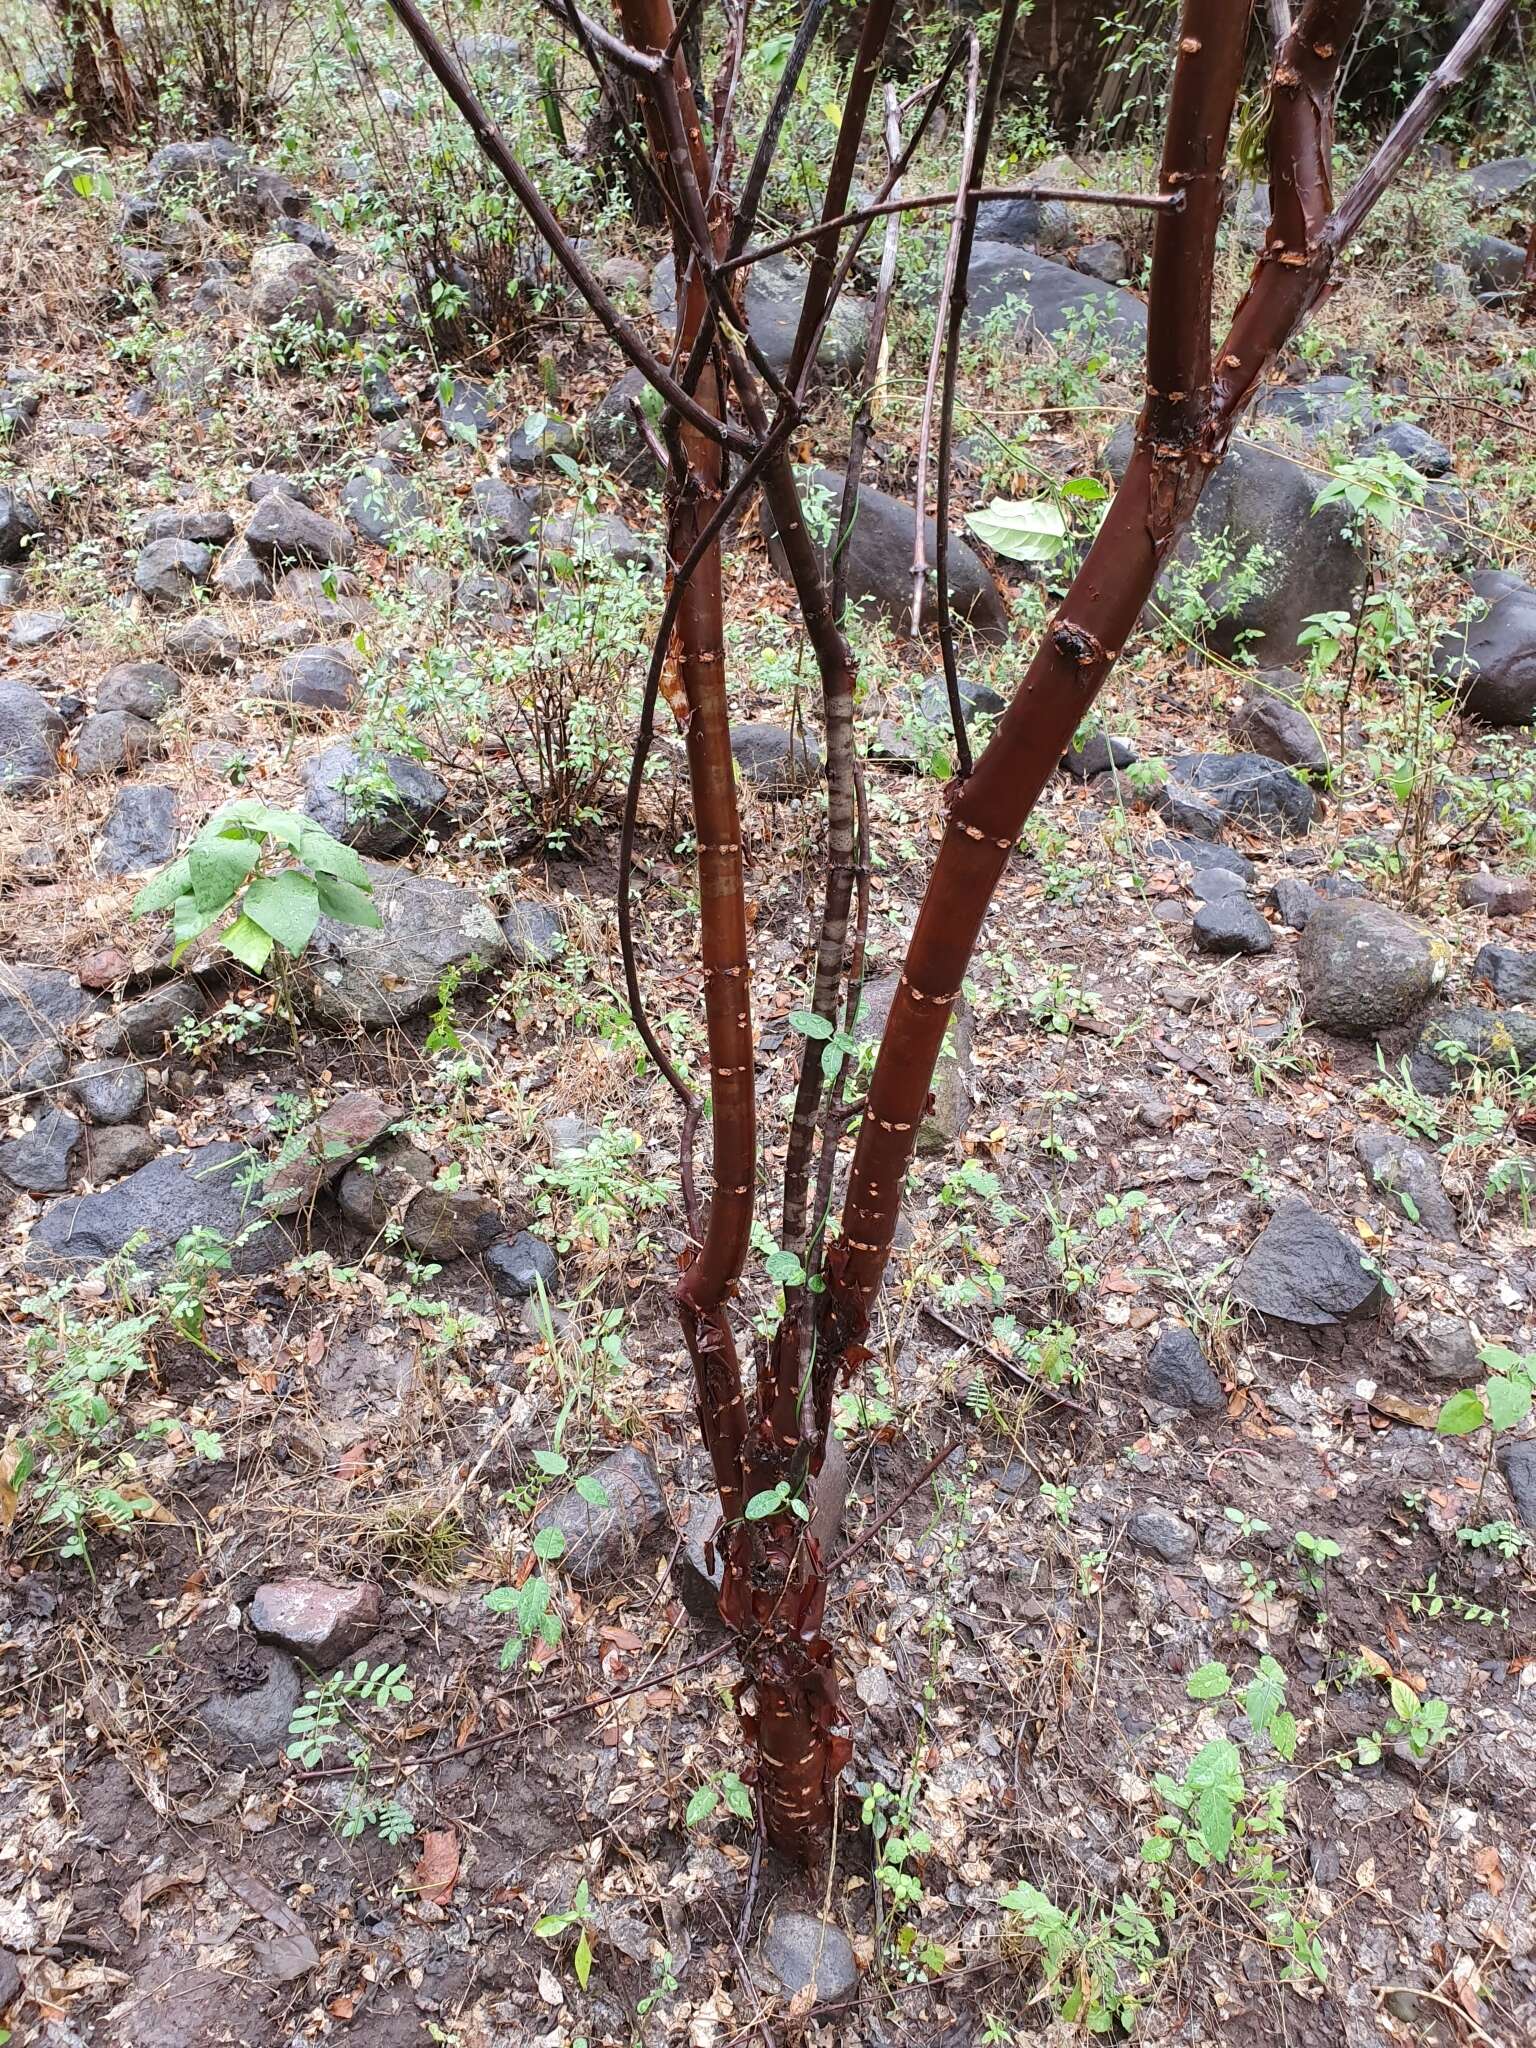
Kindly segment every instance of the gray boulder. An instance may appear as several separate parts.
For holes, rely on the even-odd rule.
[[[451,437],[475,442],[490,432],[494,423],[496,407],[491,390],[469,379],[461,377],[448,380],[446,387],[437,393],[437,406],[442,423]]]
[[[1485,234],[1472,237],[1460,250],[1461,261],[1471,280],[1475,294],[1485,304],[1497,304],[1522,289],[1524,280],[1525,251],[1522,245],[1494,235]]]
[[[481,1191],[466,1187],[444,1189],[428,1186],[410,1200],[401,1219],[401,1234],[408,1247],[420,1257],[443,1264],[462,1257],[477,1257],[486,1252],[506,1228],[505,1221],[495,1203]]]
[[[758,1952],[762,1968],[784,1998],[790,2000],[810,1990],[813,2007],[848,2004],[857,1996],[860,1980],[858,1962],[848,1937],[834,1921],[781,1904],[773,1913],[760,1938]]]
[[[1437,480],[1450,474],[1454,460],[1451,450],[1421,426],[1405,420],[1396,420],[1377,430],[1361,443],[1358,452],[1363,457],[1392,454],[1408,464],[1427,480]]]
[[[619,478],[645,489],[661,482],[661,470],[634,414],[636,404],[644,410],[651,387],[638,368],[627,371],[594,407],[588,422],[588,440],[592,453]]]
[[[508,958],[511,965],[523,968],[545,967],[554,963],[564,949],[564,928],[561,918],[549,905],[535,901],[514,903],[501,920],[501,928],[508,944]]]
[[[568,421],[547,415],[529,415],[509,436],[502,454],[503,466],[515,472],[536,474],[548,471],[555,454],[574,459],[580,445],[577,431]]]
[[[436,1002],[441,979],[449,968],[467,969],[472,959],[491,967],[504,958],[509,947],[491,908],[474,892],[442,880],[375,869],[373,902],[383,921],[380,929],[344,926],[323,918],[318,925],[303,969],[310,1005],[329,1023],[383,1027],[414,1016]]]
[[[1274,951],[1274,936],[1267,922],[1246,896],[1236,890],[1217,893],[1202,903],[1193,920],[1192,931],[1198,950],[1222,957],[1263,955]]]
[[[1328,776],[1329,760],[1315,721],[1300,706],[1306,685],[1292,669],[1262,671],[1245,689],[1232,713],[1230,723],[1231,734],[1242,748],[1293,768],[1310,779],[1321,780]]]
[[[1527,1073],[1536,1068],[1536,1013],[1515,1008],[1498,1012],[1478,1006],[1464,1006],[1435,1014],[1422,1028],[1414,1063],[1414,1078],[1426,1092],[1447,1093],[1457,1074],[1470,1060],[1496,1070]]]
[[[1195,1556],[1197,1544],[1195,1531],[1189,1524],[1166,1509],[1151,1507],[1133,1513],[1126,1526],[1127,1538],[1132,1548],[1141,1554],[1153,1557],[1171,1566],[1189,1563]]]
[[[767,721],[745,721],[732,727],[731,748],[741,778],[767,799],[787,800],[803,794],[820,782],[823,761],[814,737],[801,728],[795,730]]]
[[[783,377],[788,369],[809,273],[791,254],[753,264],[749,273],[743,301],[749,333],[776,374]],[[861,370],[869,337],[869,307],[846,294],[838,302],[826,324],[816,354],[816,371],[822,378],[847,383]],[[657,316],[675,327],[675,277],[670,257],[655,269],[650,301]]]
[[[63,721],[41,693],[29,685],[0,681],[0,795],[21,796],[39,790],[55,779],[58,773],[58,754],[67,732]]]
[[[1324,901],[1309,915],[1298,951],[1301,989],[1307,1016],[1322,1027],[1343,1037],[1365,1039],[1408,1023],[1431,998],[1445,975],[1449,958],[1443,945],[1415,920],[1365,897]]]
[[[570,556],[577,563],[594,563],[648,571],[656,568],[661,552],[659,545],[636,536],[624,520],[613,514],[582,512],[552,516],[542,522],[539,534],[540,547]]]
[[[1026,341],[1036,336],[1060,345],[1075,334],[1102,336],[1118,357],[1139,357],[1146,337],[1146,308],[1129,292],[1097,282],[1064,265],[1006,242],[976,240],[967,273],[966,329],[972,333],[1003,308],[1009,309],[1017,338]]]
[[[142,1068],[132,1061],[118,1059],[91,1060],[76,1068],[69,1078],[69,1093],[93,1125],[115,1125],[128,1122],[143,1108],[147,1094],[147,1086]]]
[[[7,636],[7,645],[15,652],[34,652],[59,640],[72,629],[72,620],[67,613],[45,611],[14,612]]]
[[[1496,1461],[1507,1486],[1519,1520],[1526,1529],[1536,1532],[1536,1439],[1527,1438],[1504,1442],[1499,1447]]]
[[[172,1261],[178,1241],[195,1229],[213,1229],[232,1247],[233,1270],[245,1275],[269,1271],[287,1258],[293,1247],[279,1225],[261,1219],[256,1192],[244,1186],[244,1177],[258,1162],[239,1144],[222,1142],[166,1154],[100,1193],[55,1201],[44,1210],[27,1245],[26,1262],[34,1271],[94,1265],[122,1253],[130,1241],[142,1238],[133,1255],[138,1265],[152,1271],[163,1271]]]
[[[163,749],[157,726],[125,710],[96,711],[84,720],[75,733],[73,742],[74,764],[77,775],[90,778],[106,777],[126,772],[159,754]]]
[[[260,693],[268,700],[316,710],[341,711],[349,707],[356,682],[353,651],[345,642],[337,647],[314,647],[301,649],[285,659]]]
[[[140,660],[114,665],[97,688],[96,701],[98,711],[123,710],[147,721],[156,720],[181,693],[181,679],[173,670],[158,661]]]
[[[913,556],[916,527],[915,507],[867,485],[861,488],[844,556],[849,603],[866,604],[900,630],[910,630]],[[991,641],[1007,637],[1007,615],[998,587],[976,553],[958,535],[952,535],[949,550],[949,582],[953,616],[981,639]],[[830,572],[830,539],[842,497],[843,477],[819,468],[801,482],[802,496],[818,499],[823,517],[810,523],[823,575]],[[762,519],[774,562],[781,576],[787,573],[774,524],[765,502]],[[930,515],[924,522],[926,559],[932,563],[937,535],[936,522]],[[930,603],[926,620],[933,621]]]
[[[272,1760],[281,1754],[288,1741],[289,1724],[303,1692],[300,1675],[292,1659],[273,1645],[240,1645],[240,1666],[236,1679],[207,1699],[198,1710],[198,1718],[206,1732],[217,1740],[232,1745],[239,1754],[251,1753]]]
[[[200,1017],[205,1001],[199,985],[189,977],[180,977],[159,985],[137,1000],[101,1018],[93,1034],[93,1044],[100,1055],[140,1054],[159,1055],[183,1022]]]
[[[327,330],[337,327],[342,303],[342,290],[334,273],[310,250],[299,242],[284,240],[260,245],[252,252],[250,306],[253,319],[268,331],[287,321],[304,328]]]
[[[169,539],[179,539],[221,546],[234,536],[234,520],[227,510],[217,507],[173,505],[158,508],[146,515],[141,528],[141,538],[146,544]]]
[[[1522,193],[1536,181],[1536,159],[1524,155],[1494,160],[1472,168],[1465,174],[1464,183],[1473,207],[1486,208],[1502,205]]]
[[[335,838],[369,856],[384,858],[407,850],[421,839],[446,798],[446,784],[425,765],[404,755],[363,755],[352,744],[341,741],[305,764],[305,812]]]
[[[1438,1166],[1430,1154],[1399,1132],[1368,1128],[1356,1135],[1356,1151],[1373,1186],[1396,1198],[1404,1216],[1431,1237],[1450,1243],[1459,1240],[1459,1231],[1455,1211],[1445,1193]]]
[[[965,1134],[973,1106],[972,1044],[973,1029],[970,1005],[963,994],[957,998],[946,1037],[935,1068],[931,1088],[931,1108],[927,1110],[917,1133],[916,1148],[920,1155],[941,1154]],[[853,1036],[857,1043],[877,1042],[883,1035],[901,976],[891,974],[865,983],[853,1025]]]
[[[1254,831],[1267,830],[1286,837],[1305,835],[1313,821],[1317,803],[1309,786],[1288,768],[1259,753],[1176,755],[1170,761],[1170,787],[1177,786],[1214,805],[1223,820],[1237,822]]]
[[[1222,1388],[1194,1332],[1180,1325],[1164,1330],[1155,1341],[1148,1359],[1146,1382],[1148,1394],[1164,1405],[1193,1413],[1225,1413],[1226,1403]]]
[[[1454,686],[1462,708],[1485,724],[1498,727],[1536,722],[1536,590],[1516,574],[1494,571],[1475,574],[1469,580],[1484,616],[1465,619],[1440,639],[1433,656],[1436,674]]]
[[[104,826],[96,860],[100,872],[116,875],[137,874],[157,869],[175,856],[178,831],[178,799],[174,789],[151,785],[134,785],[121,792]]]
[[[398,547],[431,517],[425,496],[418,485],[381,458],[371,462],[351,478],[341,492],[340,503],[347,520],[363,538],[385,547]]]
[[[252,553],[264,564],[284,567],[291,565],[326,567],[350,563],[354,553],[353,544],[345,529],[315,512],[298,499],[274,490],[259,500],[246,528],[245,541]]]
[[[1297,385],[1271,385],[1255,402],[1252,415],[1255,420],[1279,422],[1309,449],[1322,441],[1351,440],[1374,422],[1374,398],[1369,386],[1345,375],[1325,375]]]
[[[1337,505],[1312,512],[1320,482],[1306,467],[1277,451],[1240,443],[1233,446],[1205,486],[1193,523],[1175,554],[1180,565],[1199,567],[1203,546],[1209,571],[1200,588],[1215,617],[1206,637],[1224,654],[1243,649],[1275,664],[1289,661],[1297,651],[1299,634],[1308,615],[1330,610],[1354,613],[1364,592],[1366,566],[1345,514]],[[1134,429],[1128,423],[1113,436],[1103,459],[1114,476],[1123,476],[1134,442]],[[1159,584],[1160,603],[1170,602],[1168,570]]]
[[[65,1043],[93,1009],[93,1000],[66,970],[0,962],[0,1099],[51,1086],[63,1078],[70,1062]]]
[[[76,1118],[57,1106],[44,1108],[31,1125],[16,1136],[0,1142],[0,1177],[21,1191],[32,1194],[58,1193],[69,1185],[74,1158],[82,1136],[82,1126]]]
[[[529,550],[541,500],[537,490],[517,490],[495,478],[482,477],[470,488],[466,522],[471,550],[479,560],[492,566],[522,557]]]
[[[1514,948],[1489,944],[1481,947],[1474,962],[1473,975],[1487,983],[1501,1002],[1519,1004],[1536,1004],[1536,952],[1523,952]]]
[[[492,1245],[485,1255],[484,1264],[495,1294],[506,1299],[522,1299],[535,1295],[541,1284],[547,1292],[553,1289],[557,1274],[557,1258],[552,1246],[526,1232],[520,1232],[510,1240]]]
[[[655,1465],[647,1455],[628,1446],[602,1461],[589,1476],[602,1490],[602,1500],[589,1500],[572,1487],[537,1512],[534,1531],[558,1530],[566,1543],[558,1567],[578,1584],[587,1586],[627,1568],[648,1536],[666,1523],[665,1502]]]
[[[44,531],[41,520],[30,502],[10,485],[0,483],[0,565],[24,562]]]
[[[1301,1198],[1283,1199],[1239,1267],[1232,1286],[1233,1297],[1262,1317],[1313,1327],[1333,1325],[1377,1312],[1383,1299],[1381,1276],[1366,1266],[1360,1248]]]
[[[236,602],[256,602],[271,596],[271,579],[268,569],[242,537],[224,548],[212,577],[213,586],[224,596]]]

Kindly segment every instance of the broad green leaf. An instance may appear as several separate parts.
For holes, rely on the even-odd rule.
[[[188,859],[184,856],[176,860],[145,884],[135,897],[132,908],[134,915],[143,915],[169,907],[177,897],[189,891],[192,886]]]
[[[321,913],[344,925],[369,928],[381,928],[382,917],[366,891],[348,881],[320,872],[316,876],[317,897]]]
[[[271,954],[274,942],[270,935],[250,919],[243,915],[238,917],[223,935],[223,942],[231,953],[254,972],[262,972]]]
[[[722,1787],[728,1809],[738,1818],[749,1822],[756,1818],[751,1792],[735,1773],[727,1773],[722,1780]]]
[[[743,1511],[746,1520],[765,1519],[781,1509],[787,1496],[787,1488],[782,1482],[775,1487],[758,1492],[747,1503]]]
[[[366,866],[354,850],[340,842],[316,825],[308,822],[296,850],[300,860],[315,873],[333,876],[365,890],[369,887],[370,879]]]
[[[508,1587],[499,1587],[491,1590],[484,1597],[487,1608],[494,1613],[503,1614],[512,1611],[517,1604],[518,1595],[515,1589]]]
[[[530,1578],[518,1592],[515,1605],[515,1611],[520,1634],[526,1639],[534,1633],[550,1606],[551,1589],[549,1582],[539,1575]]]
[[[782,1287],[797,1286],[805,1283],[806,1273],[802,1261],[792,1250],[780,1249],[773,1252],[765,1261],[765,1270],[770,1280]]]
[[[1297,1746],[1298,1728],[1295,1717],[1288,1709],[1274,1712],[1267,1725],[1267,1731],[1270,1739],[1279,1755],[1287,1762],[1294,1760]]]
[[[1143,1861],[1152,1864],[1162,1864],[1169,1861],[1172,1851],[1172,1840],[1167,1836],[1153,1835],[1144,1839],[1141,1845],[1141,1857]]]
[[[832,1022],[810,1011],[798,1010],[791,1013],[788,1020],[792,1028],[813,1040],[830,1040],[834,1035],[835,1028]]]
[[[1187,1696],[1194,1700],[1210,1700],[1222,1697],[1231,1689],[1231,1676],[1225,1664],[1218,1661],[1210,1661],[1191,1673],[1186,1682]]]
[[[534,1463],[546,1476],[555,1477],[563,1476],[568,1469],[568,1460],[561,1452],[550,1450],[536,1450],[533,1454]]]
[[[574,1969],[579,1984],[584,1992],[587,1988],[592,1968],[593,1954],[590,1938],[585,1927],[583,1927],[574,1953]]]
[[[1232,1800],[1221,1786],[1209,1786],[1200,1793],[1197,1809],[1201,1838],[1216,1861],[1224,1863],[1230,1850],[1233,1836],[1234,1809]]]
[[[602,1508],[611,1506],[611,1499],[606,1488],[600,1480],[589,1474],[577,1478],[574,1483],[574,1489],[580,1498],[592,1506]]]
[[[685,1824],[690,1827],[696,1826],[709,1817],[714,1811],[719,1802],[719,1793],[713,1785],[705,1784],[697,1789],[690,1799],[685,1810]]]
[[[189,893],[176,898],[173,908],[173,964],[178,961],[184,949],[224,915],[226,906],[222,905],[207,912],[200,912],[194,899]]]
[[[1495,1431],[1513,1428],[1530,1412],[1532,1405],[1532,1387],[1530,1382],[1522,1378],[1498,1376],[1489,1379],[1484,1390],[1489,1420]]]
[[[1469,1434],[1483,1425],[1486,1415],[1482,1395],[1475,1389],[1463,1389],[1453,1395],[1441,1406],[1436,1423],[1437,1433],[1452,1436]]]
[[[303,953],[320,915],[317,885],[313,877],[293,868],[278,874],[259,878],[248,887],[242,906],[244,916],[262,928],[295,959]]]
[[[557,1561],[564,1553],[567,1547],[565,1536],[559,1528],[551,1526],[538,1531],[533,1540],[532,1547],[535,1556],[545,1563]]]
[[[1091,477],[1072,478],[1061,486],[1061,495],[1068,499],[1084,503],[1095,503],[1105,501],[1110,495],[1108,488],[1098,479]]]
[[[1061,549],[1067,530],[1065,517],[1057,506],[1049,500],[1006,500],[994,497],[989,506],[967,514],[967,525],[980,541],[1008,560],[1031,562],[1048,561]]]
[[[193,895],[199,909],[205,912],[216,913],[229,905],[259,860],[260,848],[247,838],[201,837],[188,851],[187,859]]]

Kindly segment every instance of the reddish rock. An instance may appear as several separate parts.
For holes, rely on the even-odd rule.
[[[81,987],[95,991],[101,991],[127,981],[133,970],[132,961],[126,953],[114,946],[104,946],[90,953],[77,964],[76,973]]]
[[[262,1641],[284,1648],[315,1668],[330,1668],[355,1652],[372,1637],[379,1625],[380,1601],[377,1587],[369,1583],[343,1586],[315,1579],[289,1578],[264,1584],[253,1597],[248,1612],[251,1627]]]
[[[1528,914],[1536,907],[1536,887],[1528,878],[1511,875],[1479,873],[1463,877],[1457,890],[1462,907],[1485,910],[1489,917],[1516,917]]]
[[[327,1185],[387,1132],[399,1112],[373,1095],[359,1092],[342,1096],[322,1111],[307,1134],[307,1149],[281,1166],[268,1184],[268,1206],[275,1214],[286,1215],[304,1208]]]

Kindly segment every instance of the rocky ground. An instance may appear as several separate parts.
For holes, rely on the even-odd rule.
[[[367,152],[296,141],[281,172],[220,142],[113,160],[110,192],[48,179],[49,147],[29,114],[10,124],[0,717],[0,1149],[5,1381],[0,2007],[18,2040],[190,2048],[226,2041],[679,2042],[1003,2043],[1119,2030],[1137,2040],[1515,2044],[1536,2034],[1531,1612],[1536,1348],[1536,603],[1529,549],[1532,346],[1518,313],[1525,159],[1419,171],[1213,481],[1194,538],[1030,828],[995,909],[933,1100],[873,1362],[839,1405],[849,1473],[833,1622],[854,1743],[833,1867],[814,1895],[756,1860],[729,1653],[711,1612],[712,1512],[666,1288],[682,1246],[675,1117],[624,1006],[614,913],[616,792],[660,578],[654,461],[617,360],[556,296],[535,343],[436,359],[373,236]],[[952,557],[977,729],[998,710],[1128,443],[1146,242],[1135,218],[1008,202],[989,208],[972,267],[959,501],[1044,502],[1066,532],[1043,549],[981,525]],[[912,459],[937,243],[910,231],[886,400],[850,554],[876,867],[862,1046],[875,1042],[942,809],[950,739],[931,645],[907,638]],[[749,519],[727,552],[771,1249],[822,824],[813,682],[772,545]],[[264,974],[130,904],[224,803],[300,811],[363,858],[381,926],[322,920],[296,963]],[[646,788],[636,884],[646,997],[678,1059],[700,1068],[688,806],[677,749],[661,745]],[[670,318],[659,244],[607,218],[593,255],[640,316]],[[825,342],[817,452],[832,463],[869,312],[861,290]],[[799,278],[783,263],[755,277],[747,310],[768,356],[787,354]],[[1252,252],[1254,194],[1235,185],[1223,253],[1229,300]],[[758,1262],[742,1318],[771,1328],[775,1291]],[[1137,182],[1124,158],[1062,171]]]

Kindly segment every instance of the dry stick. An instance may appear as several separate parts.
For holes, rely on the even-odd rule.
[[[953,428],[962,329],[968,302],[967,280],[978,210],[975,193],[968,193],[963,205],[955,283],[951,293],[939,425],[935,552],[937,619],[951,723],[957,737],[957,774],[962,778],[970,772],[971,759],[960,692],[948,576]],[[986,160],[1002,91],[1017,17],[1018,0],[1003,0],[971,161],[961,182],[969,188]],[[919,497],[920,533],[922,501]]]
[[[955,205],[965,192],[949,190],[937,193],[913,195],[902,198],[887,197],[842,214],[831,220],[784,236],[727,258],[719,267],[723,274],[785,252],[811,241],[828,228],[842,229],[867,224],[888,215]],[[1067,188],[1032,184],[976,185],[968,195],[979,201],[1023,199],[1152,212],[1177,211],[1182,203],[1179,195],[1118,192],[1095,188]]]
[[[851,1545],[830,1562],[827,1568],[829,1574],[846,1567],[890,1521],[921,1487],[960,1446],[962,1439],[956,1437],[948,1440],[937,1454],[929,1460],[915,1477],[856,1539]]]
[[[563,25],[572,29],[579,41],[600,50],[619,68],[637,77],[652,77],[660,68],[660,59],[651,54],[635,50],[577,7],[572,0],[536,0],[541,9]]]
[[[966,216],[966,191],[974,175],[980,78],[980,43],[974,31],[970,33],[966,83],[961,173],[935,318],[918,436],[914,493],[915,512],[912,569],[912,636],[920,635],[927,568],[925,541],[927,479],[934,415],[951,301],[958,286],[958,269]],[[950,702],[961,780],[970,774],[971,760],[957,688]]]
[[[450,99],[466,121],[481,152],[502,177],[607,334],[627,358],[700,435],[750,454],[755,444],[749,436],[722,419],[714,418],[671,374],[657,358],[633,323],[616,307],[566,235],[557,218],[485,112],[478,99],[413,0],[387,1]]]

